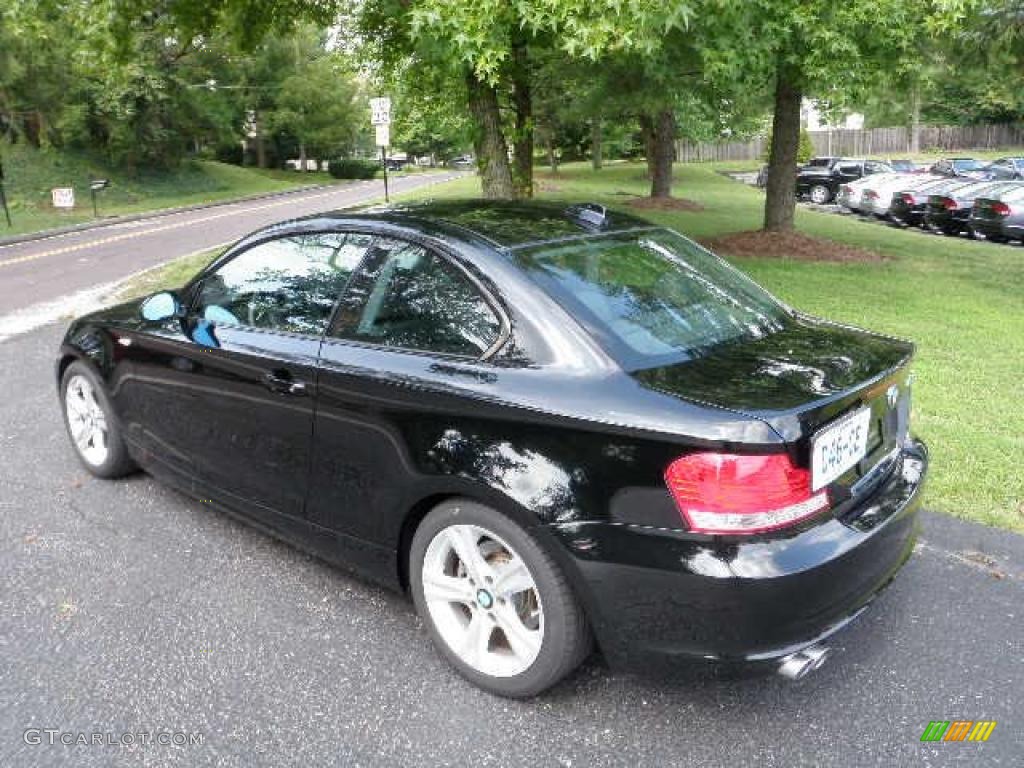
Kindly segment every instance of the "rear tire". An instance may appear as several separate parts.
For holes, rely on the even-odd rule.
[[[79,360],[69,364],[62,377],[60,393],[65,426],[79,460],[90,473],[100,478],[117,478],[138,469],[129,454],[122,438],[121,428],[101,381],[87,365]]]
[[[463,677],[485,690],[503,697],[526,698],[539,694],[573,671],[591,651],[591,638],[585,615],[559,566],[532,535],[504,515],[475,502],[457,498],[439,505],[424,518],[414,535],[409,554],[410,587],[415,606],[439,652]]]
[[[826,204],[832,199],[832,194],[830,189],[824,185],[818,184],[812,186],[809,191],[809,195],[811,202],[821,205]]]

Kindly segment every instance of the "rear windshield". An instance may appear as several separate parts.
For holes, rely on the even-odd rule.
[[[668,230],[653,229],[599,236],[531,247],[513,252],[520,266],[593,334],[611,356],[629,371],[690,359],[720,344],[762,337],[782,329],[791,318],[786,308],[750,279],[693,242]]]
[[[974,159],[954,159],[952,163],[955,169],[959,171],[967,171],[978,170],[984,168],[985,164]]]

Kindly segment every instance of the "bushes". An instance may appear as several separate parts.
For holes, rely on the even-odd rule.
[[[799,141],[797,153],[797,161],[800,165],[806,163],[815,156],[816,150],[811,137],[809,133],[806,129],[801,127],[799,135]],[[762,162],[769,164],[772,139],[772,133],[770,127],[766,136],[764,148],[762,155]]]
[[[374,161],[352,158],[333,158],[328,161],[328,171],[333,178],[340,179],[373,179],[379,167],[378,163]]]

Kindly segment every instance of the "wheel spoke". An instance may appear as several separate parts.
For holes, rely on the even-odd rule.
[[[91,443],[95,450],[104,452],[105,454],[107,447],[107,443],[106,432],[94,426],[92,433]]]
[[[80,417],[84,416],[87,412],[85,404],[78,394],[69,391],[67,399],[67,409],[75,415]]]
[[[79,445],[87,436],[88,428],[85,419],[76,418],[69,421],[72,438]]]
[[[449,543],[463,565],[469,577],[478,582],[482,580],[485,564],[479,550],[476,537],[468,526],[453,526],[446,531]]]
[[[90,450],[90,444],[92,432],[90,428],[85,424],[83,423],[80,427],[77,432],[73,434],[73,438],[78,449],[83,453]]]
[[[460,657],[472,666],[479,667],[487,654],[489,642],[494,626],[492,622],[480,611],[476,611],[466,629],[461,648],[458,652]]]
[[[423,577],[423,589],[424,597],[427,601],[472,604],[475,598],[467,579],[453,577],[441,574],[424,572]]]
[[[491,587],[496,594],[505,596],[512,595],[534,588],[534,582],[522,560],[518,557],[496,568],[495,577]]]
[[[542,638],[541,632],[528,629],[522,622],[514,610],[506,607],[494,612],[494,616],[498,627],[502,630],[513,653],[523,662],[527,664],[531,663],[539,651]]]

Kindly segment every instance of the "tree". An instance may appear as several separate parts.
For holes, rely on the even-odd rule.
[[[840,4],[828,0],[763,0],[756,9],[762,38],[744,47],[735,49],[752,67],[773,72],[774,105],[764,221],[764,228],[769,231],[792,230],[795,210],[795,179],[800,131],[800,109],[803,98],[808,95],[824,97],[834,106],[840,107],[864,91],[866,85],[885,68],[900,64],[910,56],[928,10],[919,4],[908,4],[899,0],[847,0]],[[740,40],[732,39],[731,44],[739,47]]]
[[[361,130],[365,125],[369,107],[367,99],[360,91],[342,56],[321,51],[321,55],[311,60],[299,60],[294,71],[281,82],[275,105],[268,117],[268,125],[273,130],[288,132],[298,140],[300,168],[305,171],[309,154],[321,159],[331,156],[351,154],[358,144]]]

